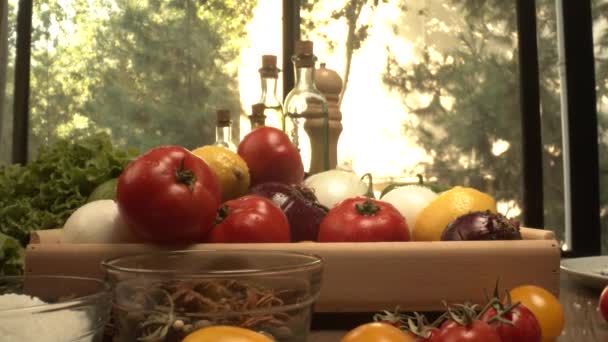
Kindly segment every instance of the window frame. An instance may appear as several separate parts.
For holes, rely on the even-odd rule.
[[[566,240],[565,257],[581,257],[601,254],[601,231],[599,193],[599,150],[595,72],[592,8],[590,0],[572,1],[557,0],[558,14],[561,24],[557,26],[562,32],[560,51],[562,58],[563,88],[562,105],[562,118],[567,124],[564,147],[564,167],[565,189],[570,194],[565,198],[566,218],[566,231],[570,230],[571,236]]]
[[[539,68],[537,40],[536,5],[536,0],[516,0],[520,86],[520,99],[522,134],[522,169],[523,183],[522,220],[524,225],[531,227],[544,227],[543,167],[540,101]]]
[[[601,253],[601,234],[599,204],[599,165],[594,54],[592,31],[591,0],[571,1],[558,0],[558,30],[563,30],[560,51],[564,59],[563,68],[564,96],[562,114],[567,126],[564,148],[564,165],[565,189],[566,227],[572,232],[563,255],[567,257],[597,255]],[[538,54],[536,24],[536,0],[516,0],[520,78],[520,99],[521,103],[523,156],[522,165],[523,189],[523,224],[532,227],[544,227],[541,115],[540,110]],[[20,0],[17,18],[17,45],[15,71],[13,118],[14,122],[12,156],[13,163],[26,164],[28,156],[30,66],[32,22],[32,0]],[[294,78],[291,62],[295,42],[300,36],[300,0],[283,0],[283,90],[284,97],[294,85]]]
[[[282,0],[283,16],[283,52],[282,61],[283,85],[283,100],[292,89],[295,83],[295,77],[291,57],[293,56],[295,49],[295,41],[300,38],[300,0],[296,1],[290,0]]]
[[[16,45],[14,87],[13,118],[12,162],[23,165],[27,163],[28,153],[29,111],[30,62],[31,56],[32,11],[33,4],[33,0],[20,0],[17,15]]]

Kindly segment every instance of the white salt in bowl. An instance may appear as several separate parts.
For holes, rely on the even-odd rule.
[[[110,287],[105,281],[91,278],[59,276],[5,276],[0,278],[0,340],[15,342],[98,342],[102,340],[105,328],[110,316],[111,302],[111,292]]]

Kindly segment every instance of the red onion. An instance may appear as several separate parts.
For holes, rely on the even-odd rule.
[[[319,227],[321,221],[327,213],[327,208],[323,207],[316,199],[314,193],[306,188],[296,185],[289,185],[277,182],[267,182],[256,185],[251,188],[250,192],[270,199],[274,203],[283,210],[288,220],[290,225],[292,241],[316,241]]]
[[[441,241],[481,240],[521,240],[522,238],[519,227],[519,222],[510,219],[499,213],[486,212],[473,212],[459,217],[448,225],[445,229],[441,237]]]

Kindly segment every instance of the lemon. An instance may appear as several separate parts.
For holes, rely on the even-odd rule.
[[[227,200],[239,197],[247,193],[250,183],[250,174],[246,163],[239,155],[228,149],[222,146],[211,145],[208,145],[192,150],[192,153],[203,159],[206,162],[216,175],[220,184],[222,197],[222,202]]]
[[[211,326],[194,331],[185,337],[181,342],[273,342],[272,339],[260,333],[243,328],[232,326]]]
[[[416,223],[413,230],[413,241],[438,241],[447,225],[457,218],[470,212],[488,210],[495,213],[497,212],[496,203],[495,199],[489,195],[472,188],[457,186],[442,193],[433,200],[420,212],[416,218]]]

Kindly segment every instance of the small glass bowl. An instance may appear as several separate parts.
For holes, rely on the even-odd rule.
[[[108,283],[99,279],[79,277],[35,275],[7,276],[0,277],[0,335],[3,341],[22,342],[28,342],[40,340],[62,342],[97,342],[102,341],[105,328],[110,318],[111,298],[111,291]]]
[[[207,326],[218,325],[238,326],[260,332],[282,342],[305,342],[308,337],[314,301],[318,298],[321,282],[322,260],[316,256],[290,252],[235,250],[194,250],[190,251],[162,252],[115,258],[102,263],[114,290],[113,317],[119,341],[130,342],[146,337],[161,342],[178,342],[193,331]]]

